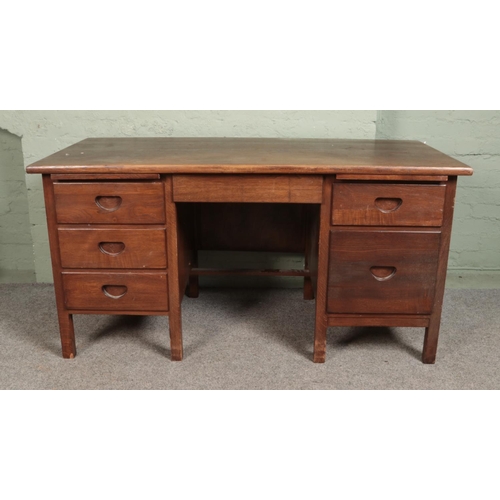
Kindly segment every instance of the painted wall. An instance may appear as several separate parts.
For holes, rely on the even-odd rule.
[[[21,281],[30,282],[35,280],[33,245],[30,228],[28,203],[24,169],[24,165],[21,142],[20,138],[5,131],[0,130],[0,282]]]
[[[386,138],[421,140],[475,168],[474,177],[460,178],[459,182],[449,265],[452,275],[492,277],[498,286],[500,278],[500,111],[128,111],[0,111],[0,160],[0,216],[3,238],[12,238],[9,249],[0,252],[0,269],[35,271],[38,282],[52,282],[41,180],[39,175],[24,176],[24,166],[87,137],[126,136],[212,136]],[[301,256],[239,255],[238,266],[256,264],[266,267],[292,267],[302,265]],[[217,256],[208,254],[202,257],[204,265],[216,264]],[[14,215],[12,207],[23,212]],[[25,178],[27,195],[22,184]],[[33,253],[28,251],[33,241]]]
[[[377,138],[420,140],[474,168],[474,175],[470,177],[460,177],[458,183],[449,261],[449,269],[452,275],[467,278],[467,283],[474,285],[473,277],[478,277],[477,286],[492,284],[500,285],[500,111],[379,111],[377,118]]]
[[[0,116],[0,127],[22,138],[25,166],[87,137],[165,136],[272,137],[317,137],[374,138],[376,131],[376,111],[1,111]],[[37,282],[51,282],[52,278],[41,179],[39,175],[26,175],[31,229],[34,248],[34,262]],[[259,256],[259,263],[272,261],[279,267],[297,266],[301,264],[301,259],[296,257],[276,258],[274,255]],[[207,266],[213,257],[205,254],[203,262]],[[243,260],[254,260],[254,256],[244,255]]]

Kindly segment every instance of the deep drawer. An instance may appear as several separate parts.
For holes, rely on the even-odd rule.
[[[63,268],[103,268],[144,269],[163,269],[167,267],[165,229],[161,228],[155,229],[114,229],[94,227],[95,228],[58,228],[61,263]]]
[[[162,182],[84,182],[78,183],[64,182],[54,184],[54,191],[57,219],[58,223],[80,223],[107,224],[111,223],[130,224],[144,224],[165,223],[164,189]]]
[[[433,226],[438,227],[442,225],[445,194],[445,186],[437,184],[413,184],[367,183],[349,183],[340,182],[334,184],[332,210],[332,225],[379,225],[402,226]]]
[[[125,311],[168,311],[168,300],[167,277],[166,273],[120,273],[116,272],[90,273],[62,272],[62,278],[64,291],[65,305],[67,309],[82,310]]]
[[[327,310],[331,313],[368,313],[431,314],[437,275],[438,258],[441,235],[439,231],[405,231],[391,230],[377,231],[345,230],[339,229],[330,231],[330,259],[328,281]]]

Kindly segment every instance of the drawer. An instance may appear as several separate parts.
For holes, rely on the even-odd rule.
[[[419,231],[386,230],[380,231],[345,230],[339,229],[330,231],[330,247],[327,302],[327,312],[332,313],[430,314],[432,310],[436,281],[441,233],[437,230]]]
[[[446,186],[437,184],[357,183],[339,182],[334,184],[332,206],[332,225],[373,225],[406,226],[432,226],[439,227],[442,223]]]
[[[168,296],[167,277],[166,273],[124,273],[114,272],[92,273],[63,272],[62,277],[64,292],[65,306],[71,310],[130,311],[168,311]]]
[[[82,223],[105,224],[113,223],[126,224],[160,224],[165,222],[165,206],[163,182],[61,182],[54,184],[54,192],[57,221],[61,223]]]
[[[58,228],[61,262],[62,268],[134,268],[139,269],[143,268],[160,269],[167,267],[165,229],[161,228],[153,229],[125,229],[101,228],[97,227],[91,228]]]
[[[322,176],[313,175],[225,175],[173,175],[173,197],[175,202],[219,202],[242,203],[305,203],[320,204],[322,200]]]

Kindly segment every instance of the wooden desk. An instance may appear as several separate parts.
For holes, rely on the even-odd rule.
[[[76,354],[72,314],[122,314],[169,315],[172,360],[182,360],[181,302],[185,292],[196,298],[199,274],[239,274],[304,276],[304,298],[316,300],[314,362],[325,362],[327,327],[356,325],[425,327],[423,363],[435,362],[447,265],[457,175],[472,175],[472,168],[417,141],[301,139],[204,138],[123,138],[115,139],[87,139],[29,166],[26,172],[42,174],[63,357],[72,359]],[[259,250],[304,253],[305,270],[218,270],[197,268],[197,251],[202,250]]]

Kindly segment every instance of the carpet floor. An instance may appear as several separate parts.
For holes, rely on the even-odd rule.
[[[437,361],[435,365],[423,365],[420,360],[424,334],[424,328],[330,328],[328,332],[327,359],[325,364],[313,364],[312,359],[314,320],[314,301],[304,301],[300,289],[201,289],[199,299],[185,298],[183,302],[184,361],[170,362],[168,317],[74,315],[78,356],[70,361],[61,357],[53,286],[41,284],[2,284],[0,288],[0,389],[500,389],[500,290],[446,290]]]

